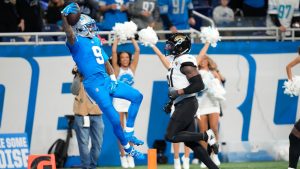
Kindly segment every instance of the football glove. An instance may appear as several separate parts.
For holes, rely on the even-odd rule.
[[[110,81],[110,86],[109,90],[110,94],[114,93],[117,87],[118,83],[114,74],[112,74],[111,76],[110,74],[111,83]]]
[[[64,8],[61,12],[64,16],[66,16],[70,14],[77,14],[79,11],[79,9],[77,5],[73,2],[71,3]]]
[[[169,98],[173,100],[177,98],[179,96],[178,92],[175,88],[171,87],[169,87],[168,94]]]

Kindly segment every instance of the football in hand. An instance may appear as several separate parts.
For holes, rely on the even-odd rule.
[[[80,9],[78,5],[79,4],[76,4],[78,8],[78,12],[75,14],[71,13],[66,16],[67,20],[69,24],[69,25],[73,26],[79,21],[81,13],[80,14]],[[66,0],[64,6],[65,7],[70,4],[73,3],[77,3],[73,0]]]
[[[67,22],[68,20],[69,25],[73,26],[79,21],[80,17],[80,10],[79,12],[75,14],[71,14],[67,15]]]

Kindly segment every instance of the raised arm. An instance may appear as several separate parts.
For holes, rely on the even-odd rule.
[[[68,5],[61,11],[62,15],[62,18],[63,24],[62,24],[64,32],[66,33],[67,40],[72,46],[75,43],[76,37],[74,32],[71,26],[68,22],[66,17],[70,14],[74,14],[78,13],[80,9],[79,8],[77,4],[73,3],[72,3]]]
[[[118,43],[119,41],[117,37],[115,37],[112,47],[112,66],[115,71],[116,75],[117,76],[118,76],[120,68],[118,64],[117,49]]]
[[[132,43],[134,47],[135,52],[134,50],[133,60],[131,64],[130,63],[130,67],[134,74],[137,67],[139,59],[140,51],[139,45],[138,45],[137,41],[133,38],[131,38]]]
[[[159,58],[162,63],[166,69],[169,69],[171,65],[170,64],[170,63],[165,56],[166,55],[163,55],[159,49],[154,45],[151,46],[153,50]]]
[[[200,51],[197,57],[196,58],[197,64],[199,64],[205,56],[206,56],[207,52],[208,49],[210,44],[209,43],[205,43],[205,44]]]
[[[292,70],[291,72],[292,67],[293,67],[299,63],[300,63],[300,56],[298,56],[293,60],[286,66],[286,70],[287,74],[289,80],[292,80]]]

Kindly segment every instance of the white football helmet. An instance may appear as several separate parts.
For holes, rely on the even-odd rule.
[[[79,21],[73,26],[74,32],[78,35],[84,37],[88,37],[92,38],[95,34],[95,31],[97,31],[97,28],[95,20],[88,16],[89,15],[81,14],[80,17]]]

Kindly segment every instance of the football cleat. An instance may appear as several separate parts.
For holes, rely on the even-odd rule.
[[[217,154],[212,154],[211,157],[212,161],[218,166],[220,166],[221,163],[219,159]]]
[[[125,152],[129,155],[133,157],[135,159],[140,160],[144,160],[145,158],[144,154],[136,150],[131,146],[127,149],[124,148]]]
[[[208,139],[207,142],[211,147],[215,154],[218,154],[219,150],[219,146],[216,140],[216,138],[214,132],[210,129],[206,131],[207,135],[208,135]]]
[[[138,139],[132,134],[134,134],[133,130],[132,132],[124,132],[125,137],[127,140],[135,145],[140,146],[138,145],[142,145],[145,143],[143,141]]]
[[[212,145],[216,144],[216,138],[214,132],[210,129],[206,131],[206,134],[208,135],[208,139],[207,142],[210,146],[214,146]]]
[[[213,145],[212,144],[211,148],[215,154],[218,154],[219,150],[219,144],[217,143]]]

